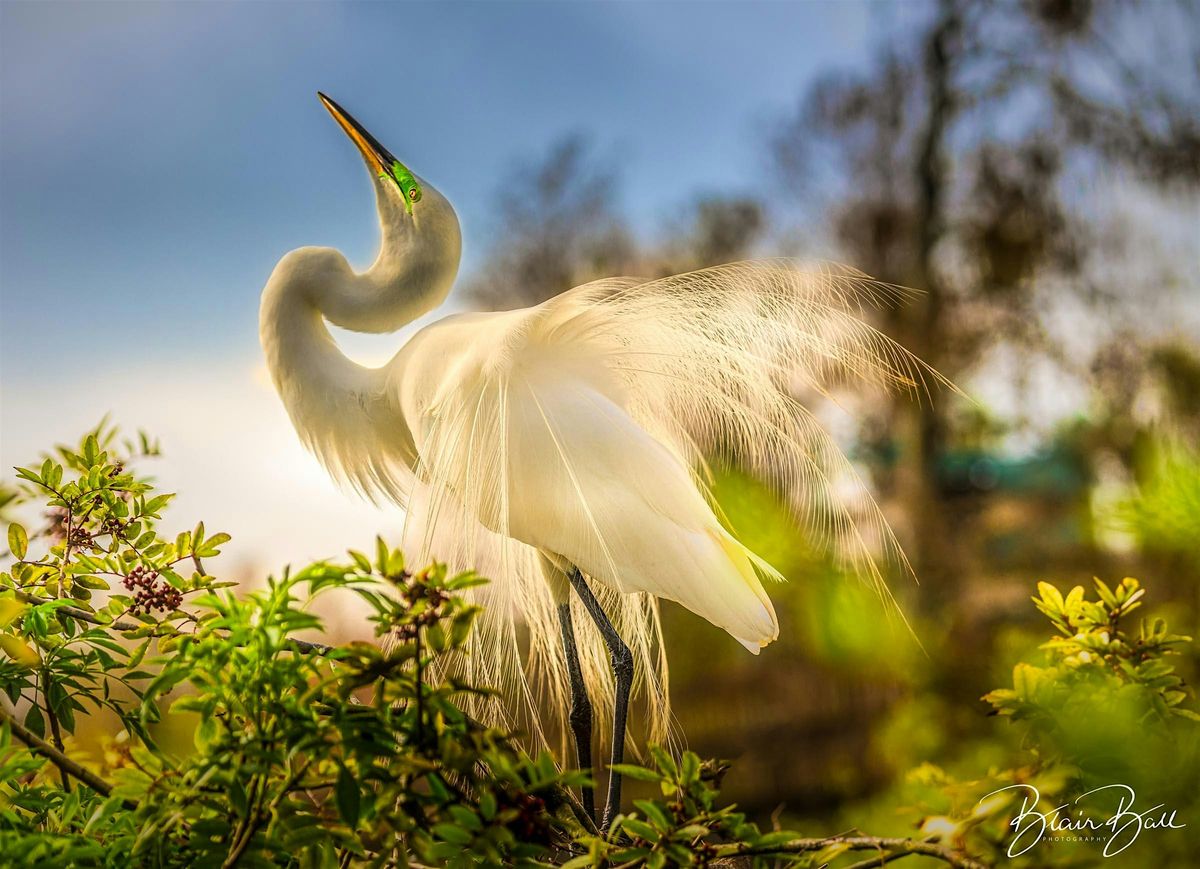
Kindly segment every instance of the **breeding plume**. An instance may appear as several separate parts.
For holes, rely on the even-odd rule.
[[[813,531],[886,593],[881,566],[903,560],[889,531],[837,445],[796,395],[821,395],[862,381],[917,391],[932,372],[863,321],[863,307],[892,303],[898,292],[844,268],[806,270],[789,261],[745,262],[654,280],[619,277],[587,283],[527,310],[449,315],[419,331],[381,368],[365,368],[342,355],[325,322],[360,332],[393,332],[440,305],[452,289],[460,259],[460,227],[452,206],[431,184],[408,169],[335,102],[321,94],[321,101],[362,153],[375,186],[382,238],[375,263],[359,273],[334,248],[306,247],[287,253],[275,268],[261,296],[261,338],[273,381],[303,442],[337,478],[370,497],[405,506],[410,556],[435,558],[488,575],[486,617],[461,665],[472,678],[505,688],[531,708],[539,696],[565,711],[580,765],[591,766],[592,700],[612,705],[611,758],[622,760],[630,694],[644,695],[649,732],[660,737],[667,727],[666,671],[656,599],[673,600],[722,629],[755,655],[777,637],[779,624],[763,582],[780,579],[778,572],[740,542],[713,510],[708,460],[731,462],[770,481]],[[610,774],[603,824],[619,809],[620,777]],[[598,629],[575,630],[583,615]],[[479,714],[512,712],[499,704]]]

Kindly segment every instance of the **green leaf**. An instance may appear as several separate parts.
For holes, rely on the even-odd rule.
[[[370,574],[372,570],[370,561],[366,555],[356,550],[349,550],[349,554],[355,565],[363,574]]]
[[[780,846],[800,837],[798,833],[788,830],[769,832],[755,840],[755,846],[764,849]]]
[[[157,516],[161,511],[175,496],[172,494],[163,494],[154,497],[145,503],[143,510],[143,515]]]
[[[448,646],[448,638],[445,631],[441,625],[436,623],[425,629],[425,635],[430,648],[434,651],[439,653],[447,651]]]
[[[28,535],[25,529],[19,523],[11,523],[8,529],[8,539],[9,547],[13,555],[19,560],[24,558],[27,552],[28,542]]]
[[[479,610],[473,607],[455,616],[451,624],[450,642],[452,648],[458,648],[465,643],[470,633],[475,618]]]
[[[83,458],[86,465],[91,466],[95,465],[99,452],[99,445],[95,434],[89,434],[85,440],[84,445]]]
[[[643,847],[631,847],[612,852],[608,855],[609,859],[608,865],[641,865],[641,863],[634,861],[642,861],[651,853],[649,848]],[[583,865],[590,867],[595,865],[589,856],[589,862]]]
[[[461,805],[453,805],[449,807],[449,812],[457,823],[466,829],[478,832],[482,829],[482,824],[478,815],[466,807]]]
[[[657,804],[650,800],[634,800],[635,807],[645,815],[647,819],[656,825],[659,829],[668,830],[673,826],[671,820],[665,810]]]
[[[682,781],[687,784],[698,782],[700,777],[701,762],[699,756],[695,753],[691,751],[686,751],[682,757],[680,774]]]
[[[651,745],[649,749],[652,758],[662,772],[672,777],[678,776],[678,770],[674,760],[671,757],[661,746]]]
[[[595,864],[591,854],[585,854],[580,856],[573,858],[562,865],[561,869],[589,869]]]
[[[229,541],[231,537],[228,533],[220,532],[205,539],[202,546],[198,544],[196,554],[201,557],[214,557],[220,554],[218,547]]]
[[[402,576],[405,570],[405,559],[403,553],[400,549],[395,549],[390,554],[387,563],[387,567],[385,574],[389,577],[398,577]]]
[[[45,737],[45,721],[40,705],[34,704],[29,709],[26,715],[24,725],[32,732],[39,737]]]
[[[361,795],[358,784],[354,777],[345,766],[340,766],[335,789],[335,799],[339,813],[348,826],[353,829],[357,826],[361,809]]]
[[[629,764],[612,764],[610,768],[612,771],[625,777],[637,780],[651,782],[660,782],[664,777],[659,772],[635,765]]]
[[[479,798],[479,807],[480,813],[485,820],[490,821],[495,817],[497,809],[497,802],[494,794],[490,791],[484,791]]]
[[[647,842],[657,842],[660,838],[660,833],[648,824],[635,818],[627,817],[621,821],[621,827],[622,831],[629,832]]]
[[[1062,595],[1056,587],[1046,582],[1038,582],[1037,585],[1041,601],[1054,613],[1061,613],[1064,606],[1064,601]]]
[[[471,833],[462,827],[452,823],[446,822],[433,825],[432,832],[438,837],[448,842],[458,845],[464,845],[468,844],[472,841],[473,837]]]
[[[377,569],[380,574],[386,574],[389,555],[389,550],[387,545],[381,536],[376,536],[376,563]]]

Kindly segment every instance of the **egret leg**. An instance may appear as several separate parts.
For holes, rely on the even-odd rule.
[[[592,739],[593,711],[584,681],[577,648],[569,601],[559,604],[559,616],[563,643],[569,672],[571,695],[571,705],[569,719],[575,742],[577,767],[582,770],[591,770],[593,766],[592,753]],[[592,786],[584,786],[581,794],[584,808],[592,818],[596,818],[593,790]]]
[[[615,699],[608,790],[605,809],[600,828],[607,831],[620,808],[621,776],[610,767],[622,763],[623,757],[629,698],[633,676],[633,658],[630,650],[615,629],[578,569],[571,572],[570,581],[588,613],[598,628],[609,650],[615,681]]]

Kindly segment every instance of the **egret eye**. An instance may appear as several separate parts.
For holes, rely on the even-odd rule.
[[[421,200],[422,193],[419,184],[411,172],[402,164],[397,161],[392,164],[391,173],[392,177],[405,198],[405,206],[408,212],[412,214],[412,204]]]

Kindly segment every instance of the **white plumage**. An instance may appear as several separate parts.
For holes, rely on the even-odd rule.
[[[864,321],[861,306],[893,303],[898,292],[847,269],[804,269],[789,261],[738,263],[655,280],[616,278],[582,285],[531,309],[451,315],[417,332],[382,369],[363,368],[340,354],[323,321],[363,331],[391,331],[442,303],[453,281],[459,259],[459,224],[448,202],[420,178],[416,204],[376,165],[390,157],[370,136],[358,142],[375,174],[383,238],[380,256],[368,271],[356,275],[337,251],[309,247],[290,253],[278,264],[263,294],[260,333],[274,381],[300,436],[334,475],[363,493],[406,506],[411,557],[432,556],[492,577],[482,593],[489,607],[470,654],[460,663],[474,678],[513,689],[530,700],[543,693],[565,707],[566,672],[558,636],[557,606],[570,598],[566,575],[579,568],[633,652],[637,684],[648,701],[650,733],[661,736],[667,725],[666,674],[655,598],[674,600],[718,626],[755,654],[778,636],[778,621],[762,581],[781,577],[723,526],[708,496],[708,458],[736,463],[774,483],[812,530],[884,590],[882,564],[904,558],[863,486],[840,492],[854,470],[814,416],[792,396],[802,387],[825,395],[850,381],[918,390],[935,374]],[[582,634],[581,663],[594,697],[613,698],[607,651],[595,635]],[[520,652],[516,624],[528,627],[528,650]]]

